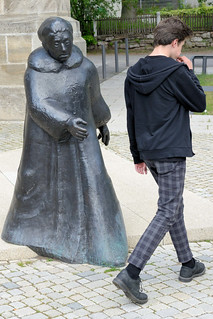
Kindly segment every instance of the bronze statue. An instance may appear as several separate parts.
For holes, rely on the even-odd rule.
[[[106,146],[109,142],[109,131],[106,125],[110,118],[110,111],[101,95],[97,71],[93,63],[83,56],[81,51],[73,43],[73,33],[71,24],[62,18],[54,17],[45,20],[37,32],[43,46],[32,52],[28,60],[28,65],[25,75],[25,85],[27,105],[24,132],[23,151],[13,198],[1,237],[6,241],[15,244],[28,246],[40,255],[56,258],[71,263],[88,263],[102,265],[124,265],[127,257],[127,245],[126,234],[121,210],[110,179],[105,168],[98,140],[99,137]],[[97,139],[96,128],[100,132]]]

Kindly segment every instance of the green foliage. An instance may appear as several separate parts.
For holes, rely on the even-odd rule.
[[[208,6],[202,5],[204,6],[199,6],[201,7],[187,9],[185,8],[177,10],[173,10],[169,11],[165,10],[166,9],[161,10],[161,17],[177,16],[181,18],[193,31],[212,31],[212,20],[213,6]]]
[[[202,7],[207,1],[208,0],[198,0],[199,7]]]
[[[79,21],[80,23],[82,35],[93,35],[93,28],[91,28],[91,22],[89,26],[87,21],[91,21],[115,15],[114,4],[120,2],[120,0],[109,0],[111,1],[105,0],[72,0],[70,1],[71,11],[71,16]]]
[[[175,10],[168,10],[164,8],[160,10],[162,16],[165,15],[169,16],[176,15],[181,15],[200,14],[208,14],[213,13],[213,6],[206,6],[204,5],[199,7],[193,8],[186,8]]]
[[[98,44],[97,43],[97,41],[93,35],[85,35],[82,37],[86,40],[87,46],[94,45]]]

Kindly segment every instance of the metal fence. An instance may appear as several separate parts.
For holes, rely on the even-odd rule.
[[[179,18],[183,21],[194,31],[204,31],[209,32],[213,31],[213,14],[211,13],[207,14],[197,14],[185,15],[187,14],[178,15]],[[169,17],[167,16],[162,16],[162,18]]]
[[[97,30],[97,36],[124,35],[129,35],[142,34],[151,33],[155,27],[157,23],[157,19],[156,15],[144,15],[142,16],[138,16],[137,18],[133,19],[123,19],[119,18],[103,19],[97,20],[96,26]]]
[[[85,26],[87,30],[91,29],[91,34],[95,32],[95,36],[116,36],[123,35],[121,36],[135,35],[140,34],[140,35],[152,33],[155,27],[159,21],[159,16],[155,15],[143,15],[133,19],[126,19],[116,18],[100,19],[94,22],[92,21],[85,21]],[[195,14],[187,15],[185,14],[179,15],[179,18],[185,22],[193,31],[205,31],[203,32],[213,31],[213,13],[207,14]],[[167,15],[161,15],[160,20],[169,17]]]

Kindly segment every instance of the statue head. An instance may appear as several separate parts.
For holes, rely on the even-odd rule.
[[[49,54],[53,58],[61,62],[65,62],[70,56],[72,52],[73,40],[73,30],[71,24],[67,21],[61,18],[57,17],[52,17],[45,20],[41,25],[38,30],[38,36],[41,41],[44,48]]]

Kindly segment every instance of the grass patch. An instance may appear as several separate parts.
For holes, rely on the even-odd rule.
[[[23,262],[21,261],[17,263],[19,265],[17,266],[24,267],[27,265],[33,264],[32,263],[32,261],[27,261]]]
[[[206,100],[207,108],[206,107],[207,112],[204,112],[204,114],[209,115],[213,115],[213,92],[205,92],[206,96]]]
[[[202,114],[209,115],[213,115],[213,92],[205,92],[206,96],[206,102],[207,106],[206,108],[206,112],[200,113]],[[197,76],[199,80],[201,85],[204,86],[213,86],[213,74],[199,74]]]
[[[120,269],[118,268],[112,267],[112,268],[105,270],[104,273],[106,273],[116,271],[120,271]]]
[[[23,262],[18,262],[18,264],[17,262],[18,266],[22,267],[26,267],[25,266]]]
[[[199,80],[201,85],[204,86],[213,86],[213,74],[198,74],[200,75],[195,75],[197,76]]]

